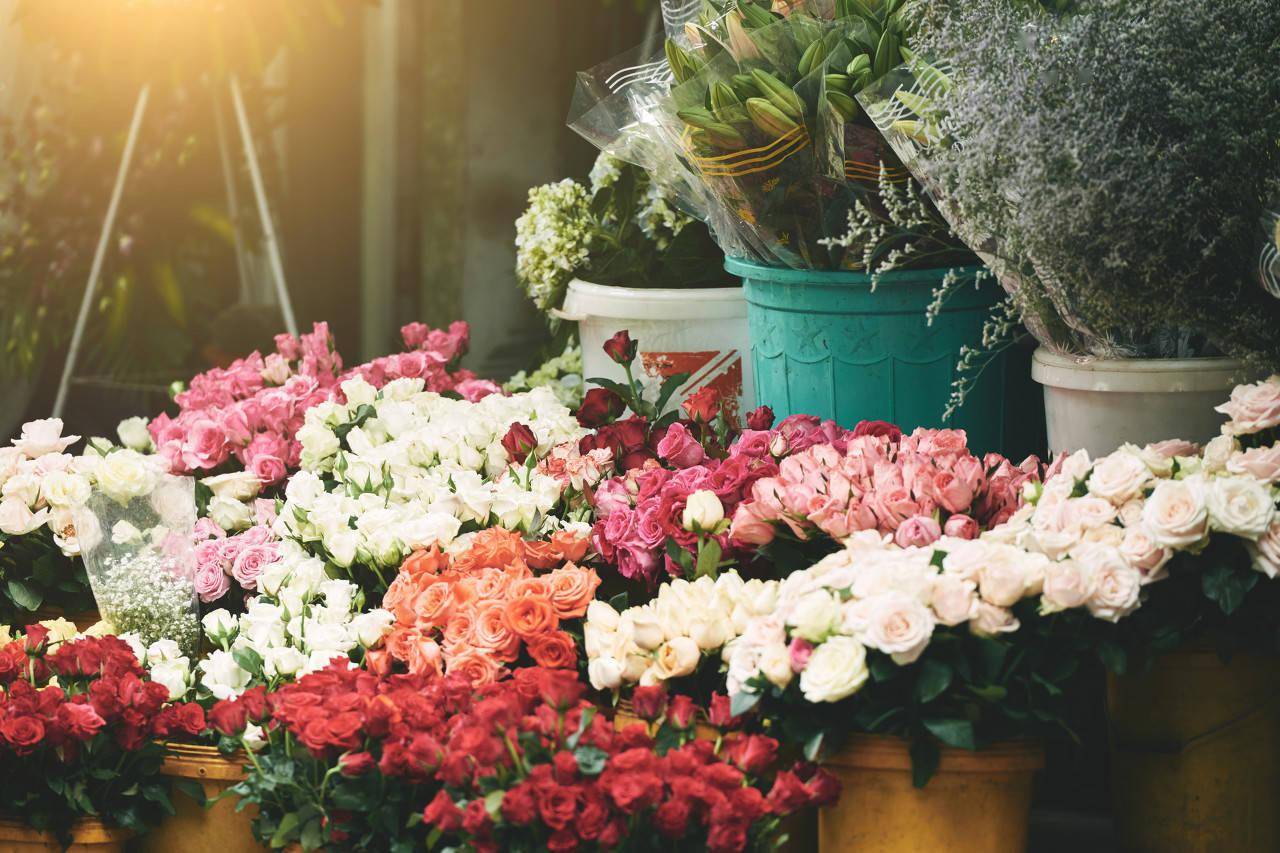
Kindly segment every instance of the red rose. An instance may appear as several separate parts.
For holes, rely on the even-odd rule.
[[[697,708],[691,697],[681,694],[672,698],[667,711],[667,718],[678,730],[686,731],[694,725]]]
[[[659,806],[654,815],[654,824],[660,834],[669,839],[675,840],[682,838],[686,833],[691,812],[691,805],[687,799],[674,797],[664,802]]]
[[[0,725],[0,737],[12,747],[18,755],[25,755],[33,751],[40,742],[44,739],[46,732],[44,723],[38,718],[33,716],[21,716],[4,720]]]
[[[210,726],[221,734],[229,736],[237,736],[245,730],[247,722],[247,708],[244,703],[231,699],[218,701],[209,712],[208,719]]]
[[[599,838],[606,828],[609,820],[609,811],[607,803],[599,792],[593,788],[584,793],[583,800],[575,825],[576,830],[580,838],[589,841]]]
[[[531,428],[524,424],[516,422],[512,424],[500,442],[513,462],[518,465],[523,465],[531,452],[536,449],[538,442],[536,437]]]
[[[29,654],[36,655],[43,653],[47,645],[47,640],[49,633],[49,629],[37,623],[25,627],[24,632],[24,641],[26,650]]]
[[[709,423],[716,417],[720,408],[719,392],[713,386],[704,386],[696,391],[685,400],[682,407],[689,418],[698,423]]]
[[[599,849],[610,850],[618,846],[626,835],[627,823],[621,816],[614,816],[606,825],[597,838]]]
[[[841,784],[839,779],[824,769],[818,769],[814,775],[805,783],[805,788],[810,797],[811,802],[818,807],[825,807],[833,804],[839,799],[841,791]]]
[[[531,786],[525,782],[515,786],[506,792],[501,803],[501,813],[507,821],[516,825],[524,826],[533,822],[537,816],[538,810]]]
[[[573,831],[567,828],[555,831],[548,838],[546,842],[546,849],[552,853],[569,853],[578,849],[579,845],[579,840]]]
[[[741,721],[739,717],[734,717],[731,712],[731,703],[727,695],[720,693],[713,693],[708,708],[708,716],[710,724],[715,727],[723,729],[735,729],[740,727]]]
[[[768,801],[773,814],[781,816],[787,815],[806,807],[809,803],[809,794],[801,780],[791,771],[782,771],[777,774],[768,796]]]
[[[736,822],[719,822],[712,825],[707,838],[707,848],[710,853],[737,853],[745,848],[747,839],[745,827]]]
[[[554,830],[564,829],[572,822],[577,810],[578,793],[575,787],[552,783],[538,789],[536,795],[540,817],[546,825]]]
[[[577,760],[571,752],[564,750],[560,750],[553,757],[552,763],[555,779],[562,784],[571,784],[577,780],[579,770]]]
[[[344,749],[353,749],[360,745],[363,721],[359,714],[352,712],[345,712],[337,714],[326,722],[328,745]]]
[[[443,832],[453,832],[460,828],[463,822],[463,814],[445,790],[439,790],[433,800],[425,807],[422,821],[439,829]]]
[[[462,826],[469,833],[473,835],[481,835],[486,834],[491,824],[491,819],[488,814],[483,798],[478,798],[470,801],[463,811]]]
[[[613,391],[603,388],[592,388],[587,391],[577,413],[577,417],[580,424],[585,427],[594,428],[602,426],[616,419],[621,416],[626,407],[625,402]]]
[[[746,421],[749,429],[760,431],[771,429],[775,419],[775,415],[772,409],[766,405],[762,405],[757,408],[747,415]]]
[[[206,722],[204,710],[198,705],[191,702],[167,707],[161,711],[156,720],[156,734],[163,737],[175,735],[198,736],[206,730]]]
[[[869,436],[878,437],[886,437],[893,443],[899,443],[902,437],[902,432],[900,428],[889,422],[874,420],[864,420],[857,424],[853,431],[853,437]]]
[[[737,766],[749,775],[756,776],[766,771],[777,760],[778,742],[772,738],[759,735],[740,735],[732,738],[728,745],[728,756]]]
[[[373,769],[375,763],[372,755],[366,751],[348,752],[339,757],[338,764],[342,775],[352,778],[362,776]]]
[[[742,786],[743,780],[743,773],[728,763],[713,763],[704,769],[699,778],[718,790],[729,792]]]
[[[651,807],[661,799],[663,788],[662,780],[654,773],[626,773],[612,776],[610,780],[609,793],[616,805],[626,814],[633,814]]]
[[[651,722],[655,721],[661,717],[666,709],[667,703],[667,695],[666,688],[660,684],[635,688],[632,698],[632,704],[635,715],[641,719]]]
[[[628,365],[635,360],[639,344],[631,339],[627,330],[622,330],[613,335],[603,346],[604,352],[616,363],[623,366]]]
[[[737,788],[729,792],[729,807],[737,820],[746,824],[751,824],[766,814],[768,810],[764,795],[756,788],[748,785]]]
[[[564,710],[576,704],[581,698],[584,688],[574,672],[567,672],[562,669],[527,669],[516,672],[531,672],[537,674],[537,694],[544,703],[557,710]]]

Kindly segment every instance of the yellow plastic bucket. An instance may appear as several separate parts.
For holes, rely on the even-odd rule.
[[[251,822],[256,815],[256,809],[251,807],[236,812],[236,798],[213,800],[244,777],[243,767],[248,759],[242,754],[224,756],[216,747],[168,742],[162,774],[173,779],[193,780],[200,784],[209,803],[205,808],[179,791],[174,791],[172,797],[176,814],[139,838],[131,848],[142,853],[166,853],[180,850],[184,853],[247,853],[263,849],[252,835]]]
[[[120,828],[109,828],[98,819],[81,819],[72,828],[72,842],[70,847],[64,847],[54,834],[33,829],[18,821],[0,818],[0,850],[21,853],[28,851],[68,851],[72,853],[123,853],[127,841],[134,836],[132,831]]]

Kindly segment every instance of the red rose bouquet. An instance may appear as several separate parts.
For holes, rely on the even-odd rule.
[[[76,818],[97,817],[108,823],[142,832],[170,809],[167,783],[159,776],[164,752],[158,741],[175,735],[195,736],[205,730],[205,712],[196,704],[168,704],[169,689],[149,679],[128,644],[115,637],[87,638],[52,644],[47,628],[32,624],[24,636],[0,648],[0,768],[0,814],[23,819],[36,829],[68,833]]]
[[[777,770],[777,742],[760,736],[731,736],[718,743],[694,739],[692,707],[665,709],[654,736],[640,723],[619,731],[582,697],[585,688],[571,672],[538,668],[516,670],[511,679],[474,689],[460,676],[389,675],[331,666],[265,696],[258,690],[214,707],[210,719],[221,732],[233,735],[249,721],[263,722],[270,734],[268,747],[256,754],[248,779],[232,790],[261,809],[254,828],[259,838],[277,847],[298,841],[306,849],[339,844],[345,849],[568,850],[714,850],[772,849],[780,817],[804,807],[832,802],[839,789],[826,774]]]

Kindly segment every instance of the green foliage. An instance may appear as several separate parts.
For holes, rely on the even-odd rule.
[[[54,610],[72,614],[89,610],[96,606],[83,563],[78,559],[63,555],[47,526],[42,526],[35,531],[18,537],[0,533],[0,625],[22,626],[33,621],[37,611]]]

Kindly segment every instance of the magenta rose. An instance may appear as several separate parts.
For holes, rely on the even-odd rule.
[[[702,447],[682,424],[676,423],[671,425],[657,447],[658,455],[676,468],[689,468],[702,463],[706,457]]]

